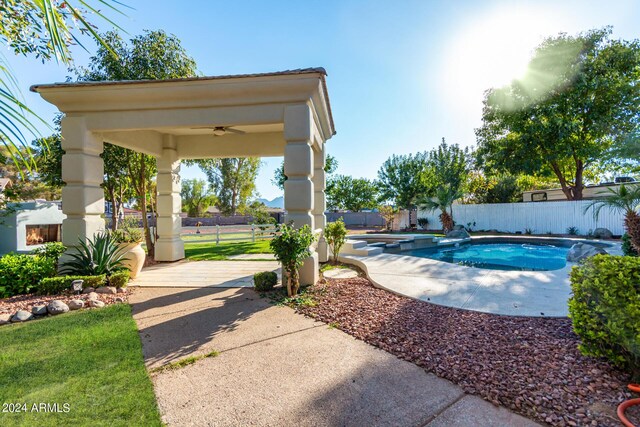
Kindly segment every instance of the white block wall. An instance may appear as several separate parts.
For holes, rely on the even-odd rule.
[[[524,232],[527,228],[532,229],[534,234],[544,234],[548,232],[556,234],[564,234],[570,226],[577,227],[580,234],[585,235],[591,230],[601,227],[611,230],[614,235],[620,235],[624,233],[623,225],[624,215],[618,212],[614,212],[605,207],[601,209],[598,221],[594,219],[592,209],[584,213],[584,208],[592,202],[584,200],[582,201],[534,202],[524,203],[488,204],[457,204],[453,206],[453,216],[455,223],[465,225],[475,222],[475,226],[471,225],[473,230],[496,230],[504,232]],[[439,211],[427,212],[420,210],[417,218],[428,217],[430,230],[442,228],[438,217]]]

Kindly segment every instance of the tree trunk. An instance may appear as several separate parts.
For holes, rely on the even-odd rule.
[[[443,210],[440,215],[439,217],[443,227],[443,231],[446,233],[454,229],[454,223],[452,218],[450,214],[445,210]]]
[[[112,207],[111,229],[115,231],[118,227],[118,209],[115,195],[115,191],[113,187],[109,186],[111,187],[106,188],[109,195],[109,201]]]
[[[146,181],[144,159],[144,155],[140,154],[140,163],[139,184],[138,201],[140,206],[142,217],[142,222],[144,230],[145,236],[145,240],[149,257],[154,258],[154,243],[152,240],[148,221],[147,217],[146,196],[147,189],[146,188]]]
[[[634,211],[627,211],[625,215],[625,221],[624,219],[625,228],[630,239],[631,244],[638,253],[640,253],[640,214]]]

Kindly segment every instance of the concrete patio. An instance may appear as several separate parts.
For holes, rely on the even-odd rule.
[[[145,268],[129,286],[150,287],[192,288],[213,287],[253,287],[253,274],[265,271],[276,271],[280,276],[280,267],[278,262],[274,261],[241,261],[182,261],[170,263],[161,263]]]
[[[299,315],[289,308],[272,305],[252,290],[244,288],[223,289],[217,288],[139,288],[130,298],[141,338],[146,365],[152,368],[190,356],[205,354],[214,350],[220,352],[217,357],[203,359],[182,368],[152,374],[156,394],[164,421],[169,425],[217,425],[374,426],[536,426],[534,422],[473,396],[465,395],[460,388],[388,353],[373,347],[327,325]]]

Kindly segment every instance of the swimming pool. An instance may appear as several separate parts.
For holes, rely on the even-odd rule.
[[[471,267],[498,270],[536,271],[545,271],[563,269],[566,265],[566,256],[569,248],[547,244],[523,243],[474,243],[458,245],[458,247],[450,246],[438,248],[417,249],[403,252],[402,254],[441,261]]]

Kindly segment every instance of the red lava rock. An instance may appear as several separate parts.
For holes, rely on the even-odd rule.
[[[330,279],[326,283],[314,289],[318,304],[313,307],[300,307],[299,312],[324,322],[337,324],[341,330],[455,383],[468,393],[476,394],[488,401],[511,409],[527,417],[556,426],[568,425],[619,426],[619,422],[611,416],[620,402],[633,396],[625,389],[630,379],[628,374],[614,368],[601,359],[585,357],[577,350],[578,337],[573,333],[570,320],[566,318],[541,318],[504,316],[449,308],[396,295],[374,287],[364,278]],[[595,405],[607,409],[603,411],[584,410]]]

